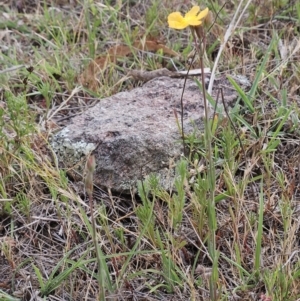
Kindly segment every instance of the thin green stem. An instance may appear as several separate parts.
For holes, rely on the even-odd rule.
[[[193,38],[195,42],[197,51],[198,51],[200,64],[202,88],[204,104],[205,116],[205,140],[207,151],[207,160],[208,172],[209,190],[208,213],[208,219],[210,234],[208,241],[208,249],[213,262],[212,261],[213,267],[210,282],[210,296],[211,300],[217,300],[217,292],[218,272],[218,257],[216,249],[216,241],[215,232],[217,227],[216,222],[215,199],[215,172],[213,156],[212,149],[212,135],[211,128],[209,122],[209,107],[208,102],[206,96],[205,81],[204,68],[204,62],[203,57],[205,49],[206,37],[203,30],[203,26],[198,26],[196,27],[191,27]],[[198,36],[199,43],[197,43],[197,38]]]

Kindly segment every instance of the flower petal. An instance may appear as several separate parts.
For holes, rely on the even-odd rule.
[[[170,28],[178,29],[182,29],[186,28],[189,24],[188,24],[183,16],[178,12],[173,12],[175,13],[171,13],[168,17],[168,23]]]
[[[194,17],[187,19],[189,20],[185,20],[187,21],[189,25],[194,26],[196,26],[201,25],[202,21],[197,18],[199,17],[192,16]]]
[[[198,14],[197,17],[198,20],[204,19],[208,14],[209,10],[207,7],[206,9],[205,9]]]
[[[198,6],[193,6],[191,10],[190,11],[186,13],[184,18],[188,18],[187,19],[191,18],[196,17],[199,11],[200,11],[200,7]]]

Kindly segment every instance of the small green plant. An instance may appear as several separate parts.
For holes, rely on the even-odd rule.
[[[28,219],[30,219],[30,207],[31,203],[30,200],[25,193],[21,192],[17,194],[16,199],[18,209],[23,212]]]
[[[175,230],[180,224],[181,226],[183,215],[183,211],[186,199],[185,190],[186,185],[187,187],[187,161],[183,160],[180,160],[177,165],[176,172],[177,178],[176,176],[174,187],[175,185],[176,192],[173,196],[171,202],[169,202],[169,217],[172,222],[172,225]]]
[[[161,251],[162,271],[166,284],[166,288],[169,293],[171,293],[174,291],[175,287],[182,286],[182,277],[179,277],[178,272],[181,273],[173,259],[170,255],[169,251],[171,248],[171,246],[165,246],[158,230],[156,230],[156,237],[158,241],[159,247]]]
[[[30,133],[34,130],[32,119],[29,112],[26,100],[26,96],[21,94],[16,96],[10,92],[6,92],[5,97],[7,104],[7,110],[5,111],[0,108],[1,114],[3,118],[5,114],[7,114],[6,118],[8,118],[9,122],[3,122],[1,126],[2,130],[1,131],[2,135],[6,135],[3,133],[7,133],[12,130],[14,135],[7,135],[2,137],[7,140],[13,148],[19,148],[21,144],[23,138],[24,138]],[[9,146],[7,145],[7,146],[9,150]]]
[[[84,259],[89,250],[86,250],[82,256],[77,261],[73,261],[68,259],[70,255],[74,250],[71,250],[61,259],[53,269],[49,276],[48,274],[45,282],[41,270],[33,263],[32,266],[39,282],[41,291],[41,296],[44,297],[48,296],[52,292],[62,284],[71,274],[74,270],[83,267],[87,263]]]
[[[147,181],[138,183],[138,191],[140,198],[141,196],[142,203],[136,210],[136,214],[141,224],[141,232],[143,228],[144,229],[147,236],[154,245],[156,245],[155,226],[155,217],[153,214],[153,204],[156,202],[154,194],[151,201],[148,195],[151,193],[155,191],[155,187],[153,186],[153,182],[157,182],[157,178],[155,175],[151,175],[149,179]],[[154,188],[152,191],[150,189],[151,185],[153,189]],[[151,217],[150,223],[149,221],[149,217]],[[152,182],[152,185],[149,183]]]

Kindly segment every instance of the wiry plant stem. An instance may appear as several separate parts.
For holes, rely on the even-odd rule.
[[[199,55],[201,74],[202,90],[204,103],[205,115],[205,141],[207,152],[208,179],[209,183],[208,217],[209,229],[210,233],[208,241],[208,247],[209,253],[212,259],[213,268],[210,280],[210,296],[211,300],[216,301],[218,297],[217,294],[218,270],[218,257],[216,249],[216,243],[215,232],[217,227],[216,224],[215,199],[215,172],[213,156],[212,151],[212,135],[211,128],[209,122],[209,105],[206,96],[205,81],[204,68],[204,64],[203,57],[205,49],[206,37],[202,26],[198,26],[196,27],[191,27],[193,36]],[[198,37],[199,43],[196,42]]]
[[[96,224],[94,214],[94,209],[93,202],[94,204],[93,195],[93,174],[95,170],[96,165],[95,158],[94,154],[90,154],[87,161],[86,168],[85,188],[89,199],[89,203],[91,216],[92,228],[92,237],[95,249],[97,262],[98,266],[98,281],[100,288],[99,299],[100,301],[104,301],[105,299],[105,277],[103,277],[102,273],[104,272],[103,269],[101,262],[101,256],[98,247],[98,245],[96,237]]]

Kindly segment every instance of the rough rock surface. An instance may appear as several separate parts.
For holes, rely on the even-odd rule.
[[[108,187],[115,191],[128,193],[135,185],[137,180],[141,179],[153,172],[157,173],[164,188],[170,188],[173,184],[174,164],[182,152],[182,144],[174,113],[175,109],[180,122],[180,101],[184,80],[161,77],[150,81],[140,87],[128,92],[122,92],[110,97],[101,100],[97,105],[71,120],[69,125],[54,136],[51,143],[53,148],[56,153],[61,166],[69,169],[73,168],[82,174],[87,155],[94,150],[97,164],[95,175],[95,183],[103,188]],[[202,94],[194,80],[187,80],[183,99],[184,107],[184,133],[190,133],[196,127],[203,128],[203,119],[204,111]],[[227,103],[235,100],[237,96],[233,89],[223,89]]]

